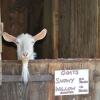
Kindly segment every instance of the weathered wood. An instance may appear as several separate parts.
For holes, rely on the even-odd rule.
[[[47,82],[52,80],[53,79],[53,75],[45,74],[46,75],[39,74],[35,74],[37,75],[31,75],[29,81],[30,82],[46,82],[47,80]],[[21,77],[21,75],[2,75],[2,82],[22,82],[23,81]]]
[[[29,63],[29,67],[30,75],[32,75],[32,78],[28,85],[27,89],[26,90],[26,94],[25,98],[28,100],[67,100],[74,100],[72,99],[79,100],[95,100],[95,84],[99,82],[99,80],[95,80],[93,79],[96,79],[96,76],[92,76],[94,75],[94,71],[97,70],[96,75],[99,75],[100,73],[100,68],[99,70],[100,63],[100,59],[41,59],[43,60],[38,60],[30,61]],[[54,78],[52,77],[54,74],[55,70],[66,70],[68,69],[89,69],[89,73],[90,85],[89,84],[90,93],[86,95],[74,96],[65,96],[59,97],[61,96],[56,97],[54,94]],[[24,86],[22,81],[21,83],[21,70],[22,66],[21,61],[14,61],[6,60],[2,62],[3,67],[2,68],[3,76],[9,75],[6,78],[8,79],[4,81],[0,89],[0,96],[1,100],[22,100],[23,96]],[[12,83],[11,81],[12,78]],[[17,82],[16,80],[17,78]],[[97,78],[98,79],[98,76]],[[10,82],[7,82],[8,81]],[[31,82],[32,81],[34,82]]]
[[[96,56],[99,58],[100,56],[100,0],[96,0],[97,2],[97,46],[96,44],[97,48],[97,50],[96,48],[97,52]]]
[[[59,38],[60,36],[59,45],[59,53],[60,57],[92,57],[96,57],[96,48],[98,36],[96,35],[98,34],[97,31],[97,0],[93,1],[95,0],[59,0],[60,8],[60,18],[59,23],[60,27],[60,31]]]
[[[52,17],[53,21],[52,19],[53,23],[53,26],[52,24],[53,28],[53,58],[58,58],[59,56],[59,50],[58,43],[59,37],[58,39],[59,33],[59,4],[58,0],[52,0],[52,4],[53,8],[52,6],[52,11],[53,15],[52,13],[53,19]],[[55,53],[55,51],[56,51],[56,52]]]
[[[12,0],[1,0],[2,2],[1,1],[2,5],[2,23],[3,21],[5,28],[4,26],[4,31],[9,33],[10,34],[15,35],[13,36],[18,36],[20,34],[25,32],[26,34],[27,30],[27,8],[26,8],[20,5],[22,5],[22,1],[21,3],[18,7],[19,2],[18,4],[19,1],[15,0],[14,1]],[[3,41],[3,54],[2,52],[3,59],[10,59],[8,60],[13,59],[17,59],[16,52],[16,45],[7,43]],[[8,51],[9,49],[9,53]]]
[[[44,6],[43,13],[44,11],[43,16],[43,27],[47,28],[48,32],[47,34],[48,34],[45,39],[45,42],[44,40],[42,47],[43,45],[42,50],[42,55],[40,55],[44,58],[53,58],[53,54],[52,56],[53,52],[53,40],[52,42],[53,37],[52,32],[53,34],[53,24],[52,26],[53,23],[52,18],[53,20],[52,15],[52,0],[44,0]],[[48,52],[43,51],[45,50],[45,47]]]
[[[0,86],[2,83],[2,60],[1,62],[2,58],[2,37],[3,27],[3,23],[1,21],[1,0],[0,3]]]

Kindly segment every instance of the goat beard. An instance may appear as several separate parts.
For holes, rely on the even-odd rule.
[[[28,81],[30,76],[29,74],[28,65],[29,60],[27,59],[22,59],[23,68],[22,69],[22,78],[24,82],[24,84],[27,84]]]

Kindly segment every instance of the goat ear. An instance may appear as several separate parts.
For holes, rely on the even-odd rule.
[[[43,29],[41,32],[34,36],[33,37],[35,40],[36,41],[43,39],[46,35],[47,31],[46,29]]]
[[[13,36],[5,32],[3,34],[4,41],[5,40],[8,42],[14,42],[15,44],[16,40],[16,37]]]

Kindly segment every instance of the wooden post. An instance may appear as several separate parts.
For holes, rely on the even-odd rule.
[[[2,37],[3,27],[3,23],[1,21],[1,7],[0,10],[0,86],[2,82],[2,59],[1,55],[2,51]]]
[[[58,52],[59,53],[58,41],[59,29],[59,1],[57,0],[52,0],[52,4],[53,8],[52,7],[53,19],[53,51],[54,55],[53,53],[54,58],[58,58],[59,56]]]

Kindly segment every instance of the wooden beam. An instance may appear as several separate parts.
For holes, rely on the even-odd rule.
[[[43,74],[35,74],[37,75],[32,75],[30,76],[30,80],[28,81],[33,82],[38,82],[51,81],[53,79],[53,75],[49,74],[41,75]],[[21,75],[2,75],[2,82],[22,82],[22,80]]]
[[[2,61],[1,61],[2,60],[1,54],[2,54],[2,32],[3,32],[3,23],[1,22],[1,8],[0,8],[0,86],[2,82]],[[1,7],[1,6],[0,6]]]
[[[52,4],[53,6],[52,11],[53,15],[52,13],[53,17],[53,56],[54,58],[58,58],[59,56],[59,51],[58,42],[59,28],[59,1],[57,0],[52,0]]]

